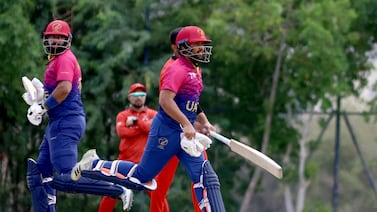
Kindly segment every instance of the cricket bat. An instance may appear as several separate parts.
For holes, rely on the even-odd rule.
[[[254,164],[262,168],[274,176],[279,179],[282,179],[283,176],[282,167],[266,155],[261,152],[233,139],[229,139],[213,131],[210,131],[210,135],[220,141],[229,146],[232,151],[253,163]]]

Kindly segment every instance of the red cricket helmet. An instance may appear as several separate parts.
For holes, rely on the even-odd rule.
[[[186,26],[179,31],[176,40],[176,44],[179,50],[179,53],[184,56],[190,58],[192,62],[197,65],[197,62],[208,63],[210,62],[210,57],[212,54],[212,46],[204,45],[200,46],[192,45],[190,44],[199,42],[204,43],[209,43],[213,41],[209,39],[208,39],[202,29],[196,26]]]
[[[49,55],[59,55],[63,53],[68,49],[70,48],[72,40],[71,30],[67,22],[60,20],[54,20],[48,24],[43,34],[43,45],[45,53]],[[65,36],[62,38],[57,38],[52,35],[56,35]]]
[[[181,43],[185,42],[188,44],[190,44],[196,42],[202,42],[209,43],[213,41],[209,39],[208,39],[205,34],[205,32],[200,28],[196,26],[186,26],[180,30],[177,36],[176,41],[177,46]]]
[[[43,34],[46,36],[47,35],[63,35],[70,38],[71,30],[67,22],[60,20],[55,20],[51,22],[47,25],[47,26]]]

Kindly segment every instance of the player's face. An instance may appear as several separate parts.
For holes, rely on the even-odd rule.
[[[71,41],[71,37],[66,37],[63,35],[45,35],[43,38],[43,43],[44,49],[46,54],[53,55],[59,55],[63,53],[66,50],[70,48]]]
[[[51,47],[56,48],[63,45],[66,40],[67,40],[65,36],[61,35],[51,35],[47,36],[48,43]]]
[[[194,42],[196,43],[191,43],[190,45],[192,49],[192,54],[197,56],[197,57],[201,59],[203,58],[203,54],[202,54],[204,50],[204,45],[203,47],[204,43],[202,42]]]
[[[146,93],[140,90],[136,90],[136,91],[130,94],[129,93],[128,100],[129,100],[131,105],[136,108],[140,108],[144,106],[146,99]]]

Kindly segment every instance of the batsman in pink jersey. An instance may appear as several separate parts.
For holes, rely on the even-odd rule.
[[[77,181],[73,181],[70,176],[72,169],[77,162],[78,152],[78,145],[84,134],[86,125],[84,109],[81,97],[81,82],[82,74],[78,61],[70,48],[72,39],[71,31],[67,22],[59,20],[54,20],[48,24],[44,32],[43,45],[48,58],[44,78],[44,85],[38,80],[33,79],[33,84],[41,95],[36,95],[40,98],[36,100],[29,100],[31,95],[26,94],[23,96],[26,102],[30,105],[27,116],[30,123],[37,126],[41,124],[42,120],[43,114],[47,112],[48,118],[48,122],[43,139],[39,148],[39,153],[37,161],[28,157],[27,184],[32,196],[32,204],[35,212],[55,211],[56,197],[56,190],[72,193],[85,193],[110,196],[114,198],[118,198],[122,200],[124,204],[123,209],[130,208],[132,195],[129,195],[129,191],[122,186],[103,181],[98,181],[87,178],[82,178]]]
[[[213,211],[220,212],[225,211],[221,193],[219,180],[209,161],[205,160],[202,152],[209,147],[211,140],[204,135],[197,133],[193,125],[195,120],[202,124],[207,130],[215,130],[206,117],[204,112],[198,113],[199,98],[203,89],[202,71],[198,63],[209,63],[212,47],[205,44],[211,43],[202,29],[196,26],[188,26],[181,29],[177,35],[176,42],[181,56],[170,65],[165,72],[159,97],[159,110],[153,121],[150,131],[147,145],[140,163],[136,164],[128,161],[106,161],[99,158],[93,149],[84,154],[82,160],[73,168],[71,176],[75,180],[79,180],[81,176],[108,181],[125,186],[132,189],[145,189],[154,190],[157,186],[154,178],[174,155],[184,167],[188,175],[194,184],[195,193],[201,210],[206,212]]]

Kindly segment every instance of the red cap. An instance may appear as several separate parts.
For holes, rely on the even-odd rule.
[[[139,89],[139,90],[143,90],[141,91],[146,92],[147,90],[143,84],[139,83],[135,83],[131,85],[129,89],[128,94],[132,93]]]

